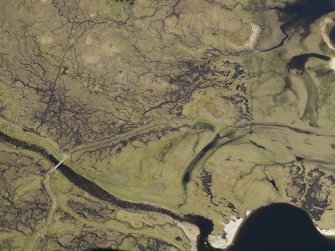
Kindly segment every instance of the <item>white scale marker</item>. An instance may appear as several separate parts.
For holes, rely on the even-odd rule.
[[[56,169],[70,156],[67,154],[63,154],[65,153],[62,154],[64,158],[53,168]]]
[[[64,159],[60,161],[54,168],[55,169],[57,169],[64,161]]]

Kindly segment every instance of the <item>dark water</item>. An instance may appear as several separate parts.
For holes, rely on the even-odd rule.
[[[295,69],[303,71],[305,69],[305,65],[310,58],[317,58],[321,60],[328,61],[331,59],[329,56],[319,54],[315,53],[306,53],[308,54],[303,54],[292,57],[287,64],[287,66],[288,70]]]
[[[293,2],[287,2],[284,8],[274,7],[279,12],[280,16],[280,21],[284,23],[279,27],[285,36],[278,44],[270,48],[263,50],[264,51],[269,51],[281,47],[289,37],[288,30],[298,28],[303,28],[304,30],[302,36],[305,37],[309,35],[311,31],[309,26],[317,19],[335,10],[335,0],[297,0]]]
[[[314,225],[312,221],[306,212],[296,207],[289,204],[277,203],[259,209],[250,214],[241,226],[233,243],[232,247],[229,248],[228,251],[307,251],[335,251],[335,241],[327,238],[320,234]]]
[[[194,225],[198,226],[199,230],[200,230],[200,234],[198,237],[197,245],[197,249],[200,251],[212,251],[217,250],[212,247],[207,240],[208,236],[213,230],[214,225],[213,222],[202,216],[198,216],[190,215],[191,219],[190,217],[189,222],[193,223]]]
[[[335,44],[335,26],[333,27],[332,27],[329,33],[329,37],[331,41],[331,42]]]
[[[48,151],[36,145],[25,142],[11,137],[7,135],[0,131],[0,142],[2,142],[10,144],[18,148],[20,148],[28,150],[35,152],[39,154],[48,160],[53,164],[55,165],[59,162],[54,156],[47,152]]]
[[[307,26],[314,22],[315,20],[328,13],[334,10],[335,10],[335,0],[297,0],[292,3],[287,3],[285,7],[281,10],[281,12],[286,14],[286,17],[291,16],[291,17],[295,17],[298,19],[295,21],[301,21],[301,24]]]

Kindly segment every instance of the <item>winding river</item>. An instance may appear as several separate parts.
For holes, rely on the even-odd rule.
[[[322,236],[316,229],[312,221],[306,212],[292,205],[286,204],[273,204],[256,210],[248,216],[238,231],[232,246],[226,250],[231,251],[269,250],[276,251],[291,250],[316,251],[335,251],[335,242]],[[197,241],[197,250],[204,251],[221,250],[212,247],[208,241],[208,236],[213,230],[214,225],[212,221],[202,216],[190,214],[184,215],[180,214],[168,209],[147,204],[132,202],[120,199],[102,188],[92,181],[77,173],[68,166],[62,163],[58,169],[71,183],[95,197],[120,208],[130,211],[135,211],[150,212],[165,215],[179,222],[186,222],[198,227],[200,231]],[[297,132],[307,134],[319,134],[313,131],[299,129],[279,124],[250,124],[235,129],[242,129],[241,133],[233,134],[224,134],[217,137],[214,141],[216,146],[230,142],[234,139],[243,137],[252,131],[250,127],[257,128],[285,128]],[[55,165],[59,164],[59,160],[45,149],[39,146],[13,138],[0,131],[0,141],[9,144],[18,148],[32,151],[38,153]],[[203,157],[208,153],[211,147],[206,146],[204,150],[200,155]],[[308,249],[316,245],[322,249]],[[285,241],[284,250],[281,244],[283,239]],[[199,161],[200,157],[196,159]]]
[[[72,183],[79,188],[85,191],[91,195],[97,198],[120,208],[130,211],[136,211],[151,212],[166,215],[179,222],[187,222],[198,227],[200,231],[200,234],[197,239],[197,249],[202,251],[215,250],[209,243],[207,239],[209,234],[212,232],[214,225],[212,221],[202,216],[190,214],[184,215],[179,214],[167,209],[147,204],[126,201],[118,198],[105,190],[93,182],[72,170],[70,167],[62,163],[57,169]],[[9,136],[0,131],[0,141],[14,146],[18,148],[32,151],[38,153],[48,160],[54,165],[56,165],[60,162],[54,156],[42,147],[16,139]]]

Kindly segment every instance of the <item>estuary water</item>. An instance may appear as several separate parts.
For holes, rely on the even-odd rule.
[[[284,203],[275,203],[258,209],[251,213],[245,220],[240,227],[234,240],[232,245],[226,251],[335,251],[335,241],[320,234],[313,222],[306,212],[292,205]]]

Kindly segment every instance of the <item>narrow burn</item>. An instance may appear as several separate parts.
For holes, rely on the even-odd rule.
[[[278,193],[279,189],[274,179],[266,178],[266,179],[273,187]]]
[[[333,26],[330,30],[329,34],[329,38],[334,45],[335,43],[335,26]]]
[[[183,183],[185,184],[189,182],[190,180],[190,173],[188,172],[184,174],[183,179]]]

